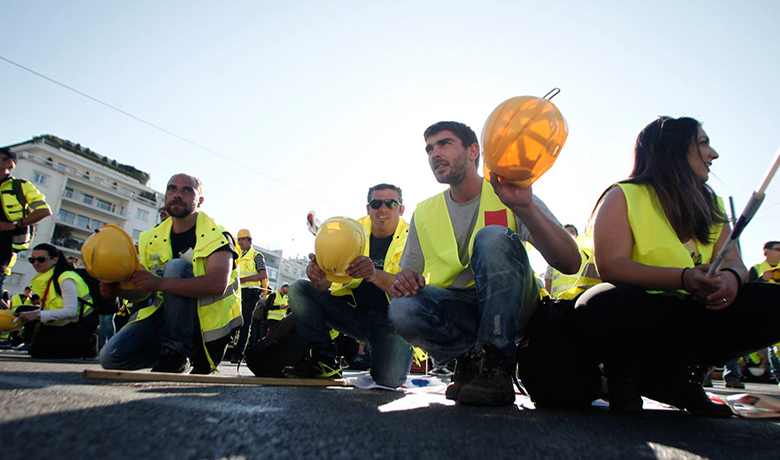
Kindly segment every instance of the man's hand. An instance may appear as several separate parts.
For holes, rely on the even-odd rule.
[[[2,221],[1,223],[0,221],[0,231],[8,231],[15,230],[17,227],[13,223],[9,222]]]
[[[119,283],[110,283],[100,282],[99,285],[100,293],[104,298],[109,299],[116,298],[121,294],[122,290]]]
[[[308,266],[307,265],[306,273],[314,288],[319,291],[325,291],[331,286],[331,282],[325,278],[325,272],[316,264],[316,255],[312,253],[309,254],[310,262]]]
[[[523,209],[533,204],[533,198],[532,187],[522,188],[507,181],[501,178],[493,172],[490,172],[490,177],[489,181],[493,187],[494,191],[504,205],[513,210]]]
[[[135,291],[146,292],[154,292],[159,290],[161,283],[161,279],[145,269],[141,269],[133,273],[131,280],[135,288]]]
[[[370,258],[366,256],[359,256],[352,261],[346,272],[350,277],[357,279],[363,279],[369,282],[373,282],[376,270]]]
[[[404,269],[397,273],[393,282],[388,292],[395,297],[409,297],[418,293],[425,285],[425,279],[419,274],[408,269]]]

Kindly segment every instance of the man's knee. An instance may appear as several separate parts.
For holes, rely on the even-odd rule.
[[[401,297],[392,299],[388,308],[388,318],[396,332],[402,336],[407,336],[413,332],[415,323],[414,318],[416,315],[416,303],[412,298]]]
[[[193,268],[191,263],[183,259],[173,259],[167,263],[164,268],[163,277],[168,278],[189,278],[193,277]]]

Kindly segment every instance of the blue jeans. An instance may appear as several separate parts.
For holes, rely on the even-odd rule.
[[[100,315],[99,326],[99,346],[103,347],[106,342],[115,334],[114,313],[109,315]]]
[[[488,226],[479,231],[475,238],[471,258],[471,268],[474,274],[474,287],[463,290],[452,290],[434,286],[425,286],[416,296],[396,298],[390,302],[389,316],[400,335],[413,345],[424,349],[437,361],[455,358],[476,347],[490,345],[501,351],[511,362],[515,360],[516,344],[539,302],[540,296],[524,246],[518,235],[510,229],[500,226]]]
[[[316,291],[308,280],[296,280],[289,288],[289,303],[296,326],[305,348],[330,357],[336,357],[337,348],[330,336],[330,328],[335,329],[355,339],[367,341],[371,345],[370,372],[375,382],[381,385],[395,388],[404,383],[411,365],[412,357],[412,350],[410,345],[396,333],[386,314],[381,310],[365,305],[352,306],[347,303],[353,298],[349,296],[332,296],[329,291]]]
[[[129,323],[110,339],[101,351],[99,357],[101,365],[107,369],[131,370],[154,366],[158,361],[163,348],[168,348],[189,357],[192,352],[195,340],[202,340],[197,317],[197,298],[163,293],[163,305],[149,317],[142,320]],[[182,259],[173,259],[166,264],[163,274],[164,278],[193,278],[192,264]]]

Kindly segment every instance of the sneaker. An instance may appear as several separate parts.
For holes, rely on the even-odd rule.
[[[178,373],[176,374],[186,373],[189,367],[189,362],[188,358],[179,352],[168,348],[164,348],[159,361],[151,370],[151,372]]]
[[[515,402],[515,391],[512,376],[516,369],[516,363],[497,350],[484,348],[479,374],[466,384],[461,387],[457,398],[458,404],[480,406],[501,406],[510,405]]]
[[[287,366],[282,371],[282,375],[288,378],[311,379],[338,379],[342,378],[342,370],[335,358],[330,357],[316,353],[310,350],[309,356],[301,363],[295,366]]]
[[[739,389],[745,389],[745,385],[740,380],[736,379],[725,380],[725,386],[726,388]]]
[[[445,394],[447,399],[457,401],[462,387],[470,382],[476,377],[479,372],[482,355],[482,351],[469,351],[456,359],[454,372],[451,377],[451,383],[447,386]]]

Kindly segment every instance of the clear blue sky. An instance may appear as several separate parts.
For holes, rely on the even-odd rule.
[[[479,134],[490,111],[503,100],[516,95],[543,95],[556,86],[563,91],[553,100],[569,123],[570,134],[557,163],[533,188],[561,220],[583,228],[597,197],[607,186],[630,173],[632,147],[638,131],[659,114],[700,118],[721,158],[714,163],[710,183],[724,198],[733,195],[739,213],[780,145],[780,60],[778,56],[780,1],[729,2],[661,1],[647,2],[405,1],[387,2],[152,1],[106,2],[0,2],[0,56],[28,67],[219,153],[209,153],[0,60],[0,146],[50,132],[152,174],[151,186],[162,191],[171,174],[182,171],[197,175],[206,183],[204,210],[232,230],[251,228],[257,243],[284,249],[286,257],[313,251],[313,237],[305,230],[305,213],[315,209],[319,217],[364,215],[366,188],[382,181],[402,186],[409,218],[416,202],[442,190],[427,166],[422,132],[428,125],[444,119],[466,122]],[[762,260],[762,242],[780,238],[780,178],[768,189],[766,202],[741,240],[747,266]],[[544,261],[534,260],[538,272],[544,269]]]

